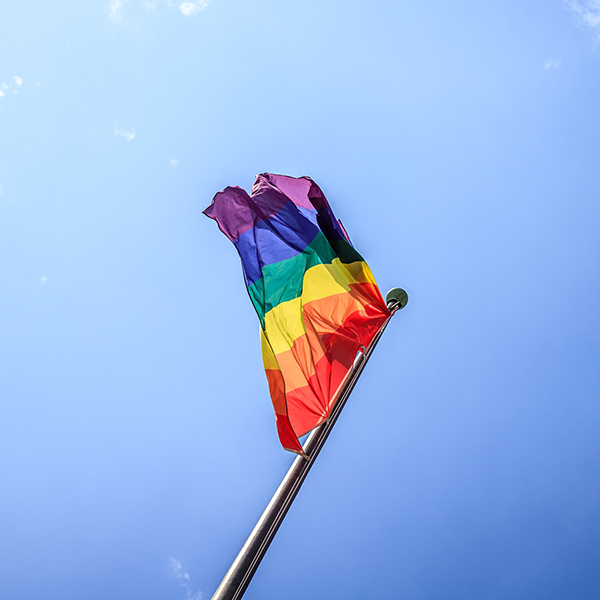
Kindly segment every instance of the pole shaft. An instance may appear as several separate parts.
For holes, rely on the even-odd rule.
[[[328,419],[309,434],[303,449],[308,458],[297,456],[251,533],[214,594],[211,600],[239,600],[243,595],[306,477],[331,431],[362,372],[396,309],[391,303],[387,306],[393,311],[382,326],[364,353],[360,353],[355,360],[351,373],[334,406]]]

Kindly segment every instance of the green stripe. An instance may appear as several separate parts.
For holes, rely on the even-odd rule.
[[[329,241],[321,231],[301,254],[279,262],[267,265],[262,268],[262,278],[253,283],[248,289],[251,300],[258,314],[263,330],[265,314],[280,303],[300,297],[302,292],[304,275],[307,270],[319,264],[331,264],[335,258],[340,258],[341,262],[347,264],[363,260],[347,241],[343,240]]]
[[[363,258],[353,247],[349,242],[344,239],[337,240],[329,240],[332,249],[343,264],[350,264],[356,262],[364,262]]]

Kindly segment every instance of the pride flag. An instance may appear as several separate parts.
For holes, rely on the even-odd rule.
[[[390,314],[368,266],[352,245],[342,225],[335,217],[321,189],[308,177],[296,178],[271,174],[257,175],[251,195],[239,187],[228,187],[216,195],[204,214],[216,221],[220,229],[234,244],[240,256],[247,289],[260,321],[262,354],[281,443],[286,450],[303,454],[299,438],[327,419],[350,372],[357,353],[367,347]]]

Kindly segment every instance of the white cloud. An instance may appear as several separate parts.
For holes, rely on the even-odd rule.
[[[110,0],[108,6],[108,16],[111,21],[115,24],[119,26],[123,24],[123,10],[124,2],[121,0]]]
[[[23,84],[23,80],[18,76],[13,76],[14,84],[7,84],[6,82],[2,82],[0,89],[0,97],[5,97],[7,92],[12,91],[12,93],[16,95],[18,94],[18,90]]]
[[[592,32],[596,42],[600,43],[600,0],[563,0],[563,3],[574,12],[579,18],[580,22],[589,28]]]
[[[184,572],[182,564],[180,561],[172,557],[169,560],[168,566],[171,576],[177,579],[184,579],[189,580],[190,578],[188,573]]]
[[[179,8],[183,15],[186,16],[190,16],[197,12],[198,12],[199,9],[198,9],[197,5],[191,2],[185,2],[181,4],[180,4]]]
[[[174,157],[170,159],[170,166],[175,167],[177,167],[179,162],[177,158]]]
[[[544,69],[548,70],[552,69],[556,69],[560,67],[562,61],[560,60],[553,59],[549,59],[545,61],[544,60],[543,65]]]
[[[121,128],[120,124],[115,120],[115,127],[114,134],[123,137],[128,142],[132,141],[135,138],[136,134],[135,130],[131,127],[129,131]]]
[[[208,5],[208,0],[197,0],[194,2],[184,2],[179,5],[179,8],[182,14],[186,16],[190,16],[204,10]]]
[[[110,21],[116,26],[121,27],[135,23],[140,24],[142,19],[147,18],[153,14],[159,14],[165,9],[175,9],[180,11],[184,16],[189,17],[206,9],[210,0],[132,0],[108,0],[106,5],[107,15]]]
[[[40,284],[43,285],[47,282],[47,278],[44,276],[42,276],[39,281],[40,281]]]
[[[181,561],[180,561],[172,557],[169,559],[168,568],[170,573],[173,578],[180,580],[180,584],[186,591],[186,600],[202,600],[202,593],[199,591],[194,593],[189,584],[190,576],[183,568]]]

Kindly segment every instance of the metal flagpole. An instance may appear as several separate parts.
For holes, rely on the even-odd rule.
[[[408,300],[406,292],[400,288],[394,288],[386,295],[386,303],[391,312],[390,316],[382,326],[367,349],[357,355],[351,373],[328,419],[310,433],[303,448],[306,457],[297,456],[271,500],[214,594],[211,600],[239,600],[243,595],[306,477],[324,444],[377,344],[394,313],[405,306]]]

